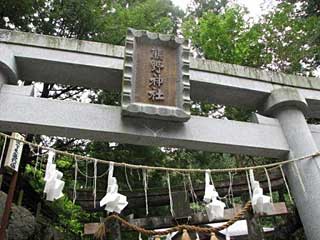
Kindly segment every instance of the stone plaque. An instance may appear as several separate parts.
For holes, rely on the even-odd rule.
[[[190,117],[190,94],[189,71],[189,52],[188,43],[183,39],[174,37],[170,35],[166,35],[131,29],[128,29],[126,41],[124,65],[122,95],[122,115],[146,117],[168,120],[179,121],[187,121]]]

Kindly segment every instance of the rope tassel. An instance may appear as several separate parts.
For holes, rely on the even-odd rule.
[[[244,218],[245,214],[252,209],[252,206],[251,201],[249,201],[242,210],[238,212],[236,216],[235,216],[227,222],[222,225],[218,227],[212,228],[195,226],[193,225],[177,225],[173,227],[163,230],[152,230],[146,229],[130,223],[125,219],[121,217],[118,215],[112,215],[108,216],[105,220],[106,223],[110,221],[119,221],[120,225],[124,227],[141,233],[145,235],[156,236],[162,236],[177,232],[182,232],[182,237],[181,239],[187,240],[191,240],[191,239],[187,231],[191,232],[206,233],[204,234],[218,233],[216,232],[221,231],[229,227],[236,222],[243,218]],[[214,235],[215,239],[217,240],[215,234]]]
[[[97,230],[94,234],[94,237],[97,239],[101,239],[101,240],[105,239],[106,235],[106,228],[104,223],[100,223]]]
[[[218,240],[218,238],[217,238],[215,233],[214,232],[212,233],[211,234],[210,240]]]
[[[191,239],[186,229],[184,229],[182,235],[181,240],[191,240]]]

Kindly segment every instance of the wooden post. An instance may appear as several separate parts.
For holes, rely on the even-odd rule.
[[[174,215],[175,213],[174,217],[179,220],[184,220],[188,221],[188,218],[192,215],[192,211],[190,207],[190,202],[189,197],[185,191],[178,191],[176,192],[172,192],[172,196],[173,202],[174,204],[173,205]]]
[[[12,176],[8,193],[5,205],[5,208],[2,216],[0,228],[0,240],[5,240],[7,226],[8,226],[12,203],[13,199],[18,176],[18,172],[14,172]]]
[[[121,229],[120,225],[118,221],[112,221],[108,223],[108,229],[110,232],[110,239],[115,240],[121,240]]]
[[[253,212],[249,211],[248,213],[247,211],[246,217],[248,232],[248,240],[264,240],[264,237],[263,230],[260,226],[257,220],[258,220],[256,216],[255,216]]]
[[[22,191],[21,189],[19,192],[17,203],[18,206],[21,206],[22,204],[24,193],[23,189]]]
[[[1,172],[0,175],[0,190],[2,188],[3,176],[3,172]]]
[[[5,208],[2,217],[0,227],[0,240],[4,240],[6,235],[6,230],[8,226],[12,203],[13,201],[17,183],[19,174],[19,172],[15,171],[11,171],[13,172],[12,175],[6,201],[5,206]],[[28,156],[29,152],[29,148],[24,145],[23,147],[22,154],[20,162],[26,160]]]

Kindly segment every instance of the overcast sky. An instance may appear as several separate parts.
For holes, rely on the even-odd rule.
[[[251,16],[256,18],[260,16],[263,12],[262,8],[260,7],[263,7],[263,9],[269,9],[275,4],[275,0],[232,0],[229,2],[234,2],[247,7],[249,11]],[[186,10],[187,6],[190,2],[190,0],[172,0],[172,2],[184,10]]]

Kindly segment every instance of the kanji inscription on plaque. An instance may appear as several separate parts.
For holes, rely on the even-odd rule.
[[[127,35],[126,42],[123,77],[122,102],[122,112],[124,116],[132,116],[145,117],[177,121],[187,121],[190,117],[190,104],[189,63],[189,53],[188,44],[182,39],[171,36],[130,29]]]
[[[151,51],[151,62],[150,60],[151,66],[151,76],[149,80],[149,86],[150,90],[148,92],[148,96],[150,100],[155,101],[163,101],[165,98],[161,88],[164,82],[164,80],[161,76],[161,71],[164,67],[163,62],[163,52],[161,49],[157,48],[152,48]]]

